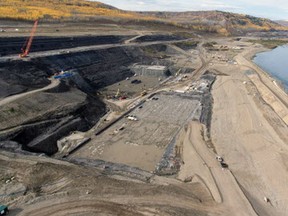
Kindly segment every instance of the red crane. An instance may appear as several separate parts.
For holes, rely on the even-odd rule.
[[[34,23],[32,30],[30,34],[30,36],[26,41],[21,49],[22,52],[19,56],[22,58],[27,57],[30,51],[30,50],[34,36],[37,28],[38,22],[38,21],[37,19]]]

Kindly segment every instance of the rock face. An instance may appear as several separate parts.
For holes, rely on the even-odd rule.
[[[80,108],[86,104],[86,95],[78,90],[74,89],[69,91],[60,93],[52,94],[54,93],[41,92],[33,94],[12,102],[4,106],[0,106],[0,122],[1,120],[0,130],[5,130],[17,127],[19,125],[26,125],[31,123],[44,121],[48,119],[56,119],[62,116],[66,116],[70,113],[75,112]]]
[[[1,123],[0,130],[0,143],[4,141],[11,140],[16,142],[22,144],[23,149],[35,152],[43,152],[49,155],[53,154],[57,152],[57,140],[75,130],[84,131],[89,129],[105,112],[105,104],[96,98],[88,96],[84,93],[77,89],[68,87],[64,82],[61,85],[46,92],[39,92],[20,100],[14,101],[0,108],[1,110],[0,119]],[[6,144],[6,149],[8,149]]]
[[[112,44],[121,43],[133,36],[126,36],[108,35],[103,36],[79,36],[75,37],[71,36],[72,37],[34,37],[33,43],[31,47],[31,51],[43,51],[59,49],[72,48],[80,46],[86,46],[106,44]],[[27,39],[28,38],[22,37],[18,37],[8,38],[2,37],[0,43],[0,56],[15,54],[19,54],[21,52],[21,48]]]
[[[52,127],[46,132],[30,142],[26,147],[34,152],[44,152],[49,155],[56,153],[58,150],[58,148],[56,144],[55,146],[55,142],[57,145],[57,140],[64,136],[68,135],[71,131],[84,131],[88,129],[88,126],[84,119],[83,119],[79,117],[78,118],[70,120],[71,119],[67,119],[67,121],[61,122],[53,127]],[[53,145],[50,144],[53,143]]]
[[[95,125],[99,119],[106,111],[106,106],[101,100],[96,97],[97,90],[125,79],[135,74],[129,67],[136,63],[146,65],[151,65],[153,61],[158,61],[157,64],[164,65],[165,71],[171,71],[170,63],[164,59],[160,60],[149,53],[150,48],[146,49],[137,47],[116,47],[112,48],[74,53],[65,53],[49,56],[30,59],[28,61],[18,60],[10,62],[0,62],[0,98],[6,97],[12,94],[17,94],[24,91],[28,91],[48,85],[50,82],[47,78],[62,70],[67,71],[73,75],[71,77],[61,79],[61,83],[55,88],[25,96],[25,97],[0,107],[0,142],[10,140],[21,144],[25,150],[37,152],[43,152],[49,155],[53,154],[57,152],[57,140],[75,130],[85,131]],[[154,47],[156,54],[160,49],[166,52],[167,47],[163,45]]]
[[[141,37],[140,37],[136,39],[137,42],[141,42],[158,41],[168,41],[179,40],[184,39],[184,37],[173,35],[146,35]]]
[[[77,53],[73,53],[65,55],[50,56],[43,59],[41,61],[53,68],[52,72],[58,72],[62,69],[66,70],[71,69],[77,70],[78,74],[92,86],[94,90],[109,85],[126,78],[127,76],[131,76],[132,72],[129,70],[128,66],[138,60],[137,56],[134,56],[133,51],[128,48],[118,48],[113,48],[102,50],[89,51],[85,52]],[[140,50],[137,52],[141,52]]]
[[[0,142],[0,148],[3,149],[7,150],[16,151],[22,148],[21,147],[19,144],[19,143],[12,141],[2,141],[4,142]]]
[[[104,103],[95,96],[98,89],[122,80],[128,76],[132,76],[133,72],[128,68],[132,64],[138,62],[140,58],[143,62],[148,63],[152,61],[150,57],[145,57],[144,52],[139,48],[132,47],[124,48],[114,48],[76,53],[69,53],[52,56],[37,58],[26,61],[21,60],[17,61],[0,63],[0,97],[5,97],[25,91],[46,86],[50,82],[47,78],[57,72],[64,70],[69,70],[74,75],[70,78],[62,79],[60,85],[52,89],[30,95],[0,107],[0,142],[10,140],[21,144],[23,149],[35,152],[43,152],[49,155],[53,154],[57,152],[57,140],[75,130],[84,131],[93,126],[106,111],[106,107]]]
[[[49,80],[47,78],[62,70],[73,70],[79,73],[79,74],[94,90],[114,83],[132,75],[132,73],[128,67],[132,64],[141,61],[148,63],[152,61],[149,58],[144,56],[143,52],[140,48],[130,47],[125,48],[123,47],[114,48],[76,53],[62,54],[40,58],[32,59],[29,61],[24,61],[22,60],[10,62],[0,62],[0,98],[6,97],[12,94],[17,94],[24,91],[43,87],[49,84]]]
[[[19,60],[20,61],[8,62],[0,63],[0,98],[3,98],[13,94],[17,94],[27,90],[29,90],[43,87],[49,84],[51,82],[47,78],[51,72],[47,66],[48,65],[39,64],[33,61],[26,62]]]

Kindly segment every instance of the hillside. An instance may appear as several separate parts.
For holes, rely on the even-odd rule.
[[[274,21],[281,25],[286,26],[288,26],[288,20],[276,20],[278,21]]]
[[[231,13],[227,12],[217,11],[192,11],[190,12],[141,12],[141,14],[155,17],[159,19],[164,19],[186,28],[191,28],[197,30],[212,32],[229,35],[230,34],[241,34],[246,32],[257,31],[288,30],[288,28],[278,23],[272,21],[268,19],[260,18],[248,15]]]
[[[99,17],[121,18],[140,19],[149,19],[148,17],[138,14],[131,12],[126,12],[105,4],[98,2],[93,2],[82,0],[44,0],[46,1],[38,0],[0,0],[0,18],[16,19],[27,20],[33,20],[37,19],[48,20],[88,20],[96,16]]]
[[[196,31],[206,33],[217,33],[223,35],[241,35],[248,32],[261,31],[288,30],[288,27],[272,21],[268,19],[254,17],[249,15],[237,14],[227,12],[215,11],[172,12],[133,12],[121,10],[111,6],[98,2],[94,2],[83,0],[48,0],[44,1],[40,0],[1,0],[0,5],[0,19],[32,20],[39,19],[43,22],[48,21],[81,21],[106,20],[118,23],[124,20],[129,20],[130,24],[145,25],[151,28],[160,29],[166,26],[171,30],[173,26],[176,32],[180,29]]]

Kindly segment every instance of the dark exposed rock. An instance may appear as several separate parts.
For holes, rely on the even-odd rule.
[[[34,38],[33,43],[31,49],[32,52],[39,51],[44,51],[58,49],[71,48],[81,46],[99,45],[104,44],[113,44],[120,43],[129,38],[134,36],[126,36],[108,35],[103,36],[88,36],[54,37],[43,37],[39,36]],[[0,56],[4,56],[10,54],[18,54],[21,52],[21,48],[25,42],[27,38],[23,37],[18,37],[8,38],[2,37],[0,43]]]
[[[0,149],[6,149],[4,150],[14,151],[19,150],[21,149],[21,145],[18,143],[14,141],[3,141],[1,142],[0,143]]]
[[[7,97],[8,95],[15,94],[28,90],[44,87],[50,83],[48,77],[63,70],[73,70],[78,73],[81,77],[92,89],[89,89],[89,91],[98,89],[122,80],[129,76],[133,75],[128,66],[141,60],[146,63],[152,62],[152,59],[145,56],[143,52],[140,48],[132,47],[116,47],[118,48],[113,48],[75,53],[55,55],[33,59],[29,61],[22,61],[22,60],[10,62],[4,62],[0,63],[0,97]],[[83,89],[86,90],[87,86]]]
[[[158,41],[163,41],[178,40],[183,39],[185,38],[180,36],[174,35],[147,35],[140,37],[136,39],[137,42],[141,42]]]
[[[23,126],[22,128],[18,129],[18,131],[15,131],[14,136],[9,138],[19,143],[25,144],[28,143],[34,139],[41,134],[45,133],[49,127],[50,127],[56,124],[60,121],[62,121],[59,119],[52,119],[50,120],[44,121],[31,124]]]
[[[67,135],[72,131],[84,131],[88,129],[87,124],[84,119],[79,118],[77,118],[72,120],[68,119],[67,119],[55,126],[49,129],[46,133],[39,136],[28,144],[27,147],[28,149],[33,151],[34,152],[43,152],[49,155],[51,155],[57,152],[58,151],[57,144],[57,140]]]
[[[148,55],[139,47],[116,47],[107,49],[89,51],[74,53],[59,53],[58,55],[35,58],[24,61],[20,60],[0,63],[0,97],[6,97],[12,93],[15,94],[28,90],[28,91],[48,85],[50,82],[47,78],[63,70],[73,74],[71,77],[61,79],[60,85],[48,90],[34,94],[22,100],[7,104],[3,109],[5,112],[0,115],[0,141],[11,140],[21,144],[24,150],[29,150],[35,152],[43,152],[49,155],[54,154],[57,150],[57,140],[76,130],[84,131],[92,127],[106,111],[106,106],[101,100],[96,97],[97,90],[104,87],[125,79],[134,74],[128,67],[135,63],[139,63],[150,64],[159,60]],[[172,64],[165,60],[160,60],[163,65],[170,67]],[[155,48],[166,51],[167,47],[163,45]]]

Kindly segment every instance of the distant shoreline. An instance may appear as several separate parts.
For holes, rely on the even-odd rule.
[[[283,46],[284,45],[280,45],[273,48],[266,48],[264,47],[260,50],[255,50],[255,52],[251,56],[249,55],[245,56],[246,58],[259,68],[270,78],[268,79],[271,79],[275,85],[276,86],[282,90],[287,94],[288,94],[288,88],[287,88],[282,80],[276,77],[268,71],[263,68],[259,65],[254,62],[254,58],[260,53],[269,52],[279,47]]]
[[[251,47],[250,49],[247,49],[247,51],[241,54],[236,58],[239,64],[245,66],[254,71],[255,71],[255,75],[251,74],[252,75],[247,75],[252,83],[254,84],[263,99],[277,114],[288,126],[288,95],[287,93],[275,78],[271,76],[268,72],[264,70],[252,61],[252,56],[262,51],[269,50],[262,48],[255,48]]]

